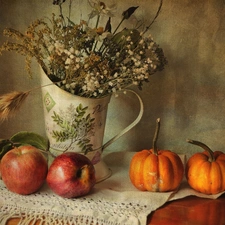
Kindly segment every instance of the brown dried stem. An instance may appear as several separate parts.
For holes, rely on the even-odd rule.
[[[47,86],[54,84],[55,83],[51,83],[43,86],[39,86],[30,90],[26,91],[14,91],[0,96],[0,122],[2,122],[6,120],[17,112],[25,101],[30,92],[41,88]]]

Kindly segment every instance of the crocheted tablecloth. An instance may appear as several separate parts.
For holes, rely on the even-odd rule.
[[[20,218],[20,225],[27,225],[29,222],[38,220],[45,225],[64,224],[71,224],[88,225],[86,224],[99,225],[121,225],[145,225],[147,221],[147,217],[150,213],[166,203],[168,201],[179,199],[187,196],[194,195],[207,198],[218,198],[222,193],[215,195],[206,195],[198,193],[191,189],[184,180],[178,191],[176,192],[159,193],[145,192],[138,191],[130,182],[128,174],[129,163],[134,153],[130,152],[118,152],[114,153],[110,153],[103,158],[112,171],[112,176],[106,180],[95,185],[93,191],[88,195],[83,197],[71,199],[65,199],[55,195],[45,184],[38,193],[25,196],[20,195],[9,192],[5,187],[2,181],[0,181],[0,224],[4,225],[9,218]]]

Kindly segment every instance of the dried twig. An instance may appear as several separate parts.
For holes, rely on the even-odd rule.
[[[145,33],[149,30],[151,26],[155,21],[159,15],[163,4],[163,0],[160,0],[160,4],[158,8],[157,12],[155,16],[151,22],[146,28],[144,32]]]

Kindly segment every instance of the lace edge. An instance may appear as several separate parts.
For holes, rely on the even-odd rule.
[[[91,216],[81,215],[69,217],[67,216],[58,216],[53,213],[50,215],[43,214],[32,212],[33,213],[27,212],[19,212],[19,210],[15,209],[11,209],[8,207],[1,207],[0,205],[0,224],[2,225],[6,225],[9,220],[12,219],[19,219],[18,225],[25,225],[36,224],[36,222],[39,222],[39,225],[60,225],[64,224],[71,225],[121,225],[123,224],[106,221],[105,221],[101,219],[95,218]]]

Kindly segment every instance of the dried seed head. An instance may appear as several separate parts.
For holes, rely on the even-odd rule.
[[[25,92],[21,92],[15,91],[14,92],[8,93],[4,95],[0,96],[0,122],[1,122],[7,119],[17,111],[21,106],[30,92],[29,91]]]

